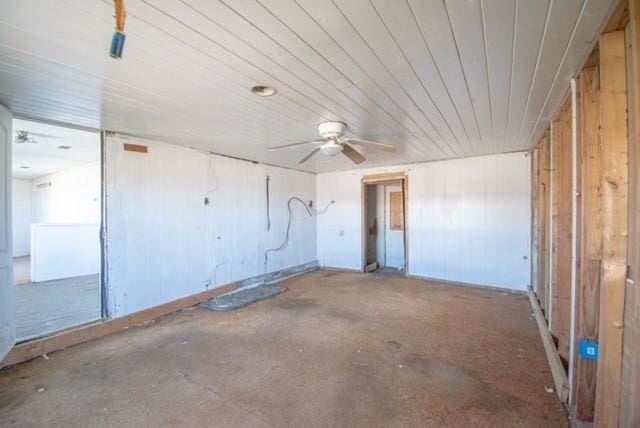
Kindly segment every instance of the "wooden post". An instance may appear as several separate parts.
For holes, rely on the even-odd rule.
[[[538,275],[539,269],[539,258],[540,238],[539,231],[540,223],[539,200],[540,196],[539,192],[540,166],[539,158],[540,154],[540,147],[538,146],[532,151],[531,158],[531,262],[530,267],[531,287],[538,297],[541,294],[540,279]]]
[[[627,281],[623,341],[623,366],[621,392],[620,427],[640,426],[640,357],[640,294],[638,290],[640,283],[640,101],[640,0],[629,0],[629,24],[627,30],[627,64],[629,112],[629,226],[628,253],[629,275]]]
[[[601,197],[601,172],[599,78],[598,66],[582,69],[579,80],[579,91],[578,118],[579,136],[578,145],[580,165],[579,169],[580,177],[578,219],[578,250],[580,263],[577,275],[574,346],[578,350],[581,339],[593,342],[598,342],[598,309],[600,282],[600,262],[602,246]],[[596,375],[597,361],[582,359],[577,351],[573,359],[574,371],[571,404],[573,419],[582,422],[593,422],[596,387]]]
[[[552,309],[550,326],[551,332],[557,340],[558,352],[566,364],[569,359],[569,352],[571,309],[572,240],[572,134],[571,111],[571,99],[567,99],[560,110],[559,114],[552,127],[553,139],[553,181],[552,202],[553,206],[552,225],[553,234],[552,238],[553,246],[551,293],[551,305]]]
[[[537,278],[538,288],[537,295],[541,308],[545,308],[548,297],[548,250],[549,238],[548,233],[549,211],[549,175],[550,171],[549,158],[549,140],[546,135],[540,140],[538,155],[537,199],[538,207],[538,223],[537,240],[538,244],[537,263]],[[544,313],[546,319],[547,314]]]
[[[603,249],[599,329],[600,341],[600,359],[597,369],[597,379],[595,413],[595,424],[599,427],[617,427],[619,422],[621,374],[622,360],[622,338],[625,286],[627,271],[627,232],[628,170],[627,109],[625,35],[623,31],[615,31],[601,35],[599,46],[600,54],[602,166],[602,193]]]
[[[559,197],[558,193],[559,185],[559,149],[561,140],[562,126],[561,121],[557,118],[552,123],[551,130],[552,146],[551,165],[552,163],[551,174],[551,251],[550,276],[549,311],[548,318],[550,334],[557,340],[558,308],[557,302],[558,298],[558,242],[559,238],[558,217]]]

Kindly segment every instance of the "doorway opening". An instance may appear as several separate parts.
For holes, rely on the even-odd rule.
[[[363,200],[364,214],[363,223],[364,227],[363,234],[363,270],[367,272],[376,272],[386,274],[396,274],[405,275],[407,266],[406,235],[406,178],[394,178],[394,179],[363,181]]]
[[[18,119],[14,119],[12,142],[12,220],[16,340],[22,342],[46,336],[52,333],[100,319],[102,315],[100,275],[101,267],[101,252],[100,233],[102,206],[101,138],[99,133],[74,129]]]

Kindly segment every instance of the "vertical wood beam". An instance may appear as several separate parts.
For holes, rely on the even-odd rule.
[[[551,218],[551,211],[552,209],[551,200],[551,130],[550,129],[542,141],[542,159],[541,163],[542,169],[542,176],[540,180],[542,184],[544,192],[543,202],[544,206],[543,214],[544,216],[544,249],[544,261],[542,265],[544,282],[544,298],[541,302],[545,317],[548,323],[549,318],[551,295],[551,235],[552,231]]]
[[[540,221],[539,200],[540,196],[539,191],[540,169],[540,164],[539,160],[540,154],[540,147],[538,146],[532,151],[531,162],[531,262],[530,267],[531,287],[539,298],[541,289],[540,282],[538,274],[539,270],[539,259],[540,237],[539,233]]]
[[[558,226],[559,210],[559,197],[558,193],[559,185],[559,149],[561,141],[561,135],[562,127],[560,118],[556,118],[551,125],[551,136],[552,140],[551,151],[551,231],[551,245],[550,280],[549,284],[550,288],[548,307],[549,305],[549,331],[557,340],[558,308],[557,302],[558,298],[558,248],[559,230]]]
[[[571,363],[574,361],[576,353],[575,341],[576,325],[576,296],[579,283],[578,272],[580,268],[580,258],[578,252],[580,235],[578,227],[578,218],[580,210],[579,202],[580,204],[579,188],[581,180],[579,175],[580,165],[579,139],[580,131],[578,128],[578,112],[580,100],[579,83],[579,79],[572,79],[570,85],[572,102],[571,121],[572,169],[572,180],[571,195],[572,199],[571,218],[571,248],[572,262],[571,266],[570,317],[569,344],[569,349],[568,372],[569,382],[573,382],[575,375],[575,365]],[[569,384],[570,392],[574,384]]]
[[[538,241],[539,245],[538,250],[538,271],[537,275],[539,288],[538,297],[541,308],[545,308],[548,297],[548,264],[549,232],[548,228],[549,218],[549,175],[550,171],[549,158],[549,139],[546,135],[540,140],[538,163],[538,217]],[[545,317],[549,316],[545,313]]]
[[[578,145],[580,166],[578,222],[578,239],[579,267],[577,271],[575,317],[575,330],[574,347],[578,348],[580,340],[598,342],[598,313],[600,281],[600,260],[602,247],[601,196],[601,172],[599,78],[598,66],[582,69],[579,80],[579,91],[578,118],[579,136]],[[571,401],[572,415],[575,420],[582,422],[593,422],[596,387],[596,377],[597,361],[582,359],[577,352],[573,359],[574,372]]]
[[[617,427],[619,422],[621,374],[622,362],[622,336],[627,260],[628,149],[627,136],[627,102],[625,36],[623,30],[603,34],[600,39],[601,125],[602,146],[603,248],[599,329],[600,341],[600,359],[597,369],[597,382],[595,412],[595,424],[599,427]]]
[[[629,0],[629,13],[630,21],[627,30],[627,72],[629,111],[629,237],[628,259],[629,269],[625,301],[625,311],[623,341],[623,368],[621,393],[620,426],[640,426],[640,357],[640,294],[638,288],[640,284],[640,0]]]
[[[572,152],[572,114],[571,100],[569,97],[563,105],[556,120],[553,124],[554,139],[553,196],[553,233],[554,243],[553,247],[552,304],[553,310],[551,328],[552,333],[557,339],[558,351],[565,364],[569,359],[571,311],[572,239],[573,183],[572,170],[573,157]]]

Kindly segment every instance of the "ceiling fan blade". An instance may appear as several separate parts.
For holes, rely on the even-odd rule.
[[[299,165],[305,162],[313,156],[319,151],[320,151],[320,147],[318,147],[312,151],[299,161],[298,164]]]
[[[351,144],[378,149],[391,153],[394,153],[397,149],[393,146],[386,144],[364,140],[362,140],[347,138],[345,141]]]
[[[50,138],[60,139],[61,137],[53,135],[42,133],[28,131],[22,130],[15,130],[15,132],[16,136],[20,136],[23,135],[28,137],[29,138],[35,136],[35,137]]]
[[[307,141],[289,144],[273,147],[269,148],[269,151],[279,150],[280,149],[292,147],[302,145],[315,143],[313,144],[322,144],[326,141],[311,140]]]
[[[349,145],[345,143],[344,142],[342,153],[346,156],[352,161],[356,164],[360,164],[366,160],[364,156],[354,149]]]
[[[43,133],[33,132],[28,131],[28,134],[32,136],[35,136],[44,138],[61,139],[62,137],[54,135],[48,134]]]

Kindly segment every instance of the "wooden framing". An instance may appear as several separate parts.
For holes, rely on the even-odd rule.
[[[366,183],[366,184],[383,182],[397,180],[404,180],[407,176],[405,172],[393,172],[389,173],[385,173],[366,175],[362,177],[362,183]]]
[[[550,211],[550,191],[549,187],[550,175],[549,136],[545,135],[541,139],[532,153],[532,221],[531,234],[532,238],[531,261],[531,276],[532,282],[531,287],[535,292],[540,305],[543,318],[547,320],[546,306],[549,298],[549,271],[548,267],[550,239],[549,233]]]
[[[566,402],[569,392],[567,375],[562,362],[558,354],[555,344],[546,324],[540,307],[534,293],[530,291],[529,296],[530,303],[541,337],[545,351],[551,370],[558,397],[562,402]]]
[[[627,123],[626,60],[625,35],[622,30],[603,34],[600,39],[601,122],[602,130],[602,190],[603,206],[602,210],[603,236],[600,313],[599,324],[600,346],[600,359],[597,369],[597,382],[595,410],[595,426],[617,427],[619,422],[620,390],[622,359],[622,337],[624,302],[627,271],[627,238],[628,160]]]
[[[558,117],[553,123],[552,129],[553,147],[553,186],[554,190],[552,195],[553,211],[553,264],[551,304],[552,309],[550,328],[552,334],[556,337],[558,344],[558,352],[566,363],[569,359],[571,311],[572,239],[572,180],[572,111],[571,100],[569,97],[561,107]]]
[[[544,319],[547,320],[546,306],[549,299],[549,258],[550,238],[549,233],[550,211],[550,167],[549,136],[544,135],[533,152],[532,161],[532,262],[531,268],[532,287],[535,292],[541,308]]]
[[[572,84],[573,108],[565,101],[552,121],[549,152],[551,176],[545,177],[545,139],[541,140],[534,152],[532,164],[532,252],[532,284],[531,301],[557,388],[562,388],[567,366],[569,370],[569,407],[574,427],[594,423],[602,427],[640,426],[640,292],[640,122],[640,0],[621,0],[614,10],[599,40]],[[582,340],[599,344],[599,359],[591,359],[578,352]],[[547,308],[548,328],[544,321],[543,312],[538,303]],[[548,245],[549,257],[543,257],[545,238]],[[550,214],[547,222],[542,214],[545,210]]]
[[[361,230],[361,272],[364,272],[367,264],[367,250],[366,245],[368,233],[367,228],[366,209],[367,205],[366,192],[366,185],[398,181],[402,182],[403,196],[403,213],[404,219],[403,223],[404,253],[404,275],[409,276],[409,241],[408,218],[409,200],[408,187],[409,189],[408,175],[404,172],[392,172],[390,173],[373,174],[363,176],[361,180],[361,221],[362,225]]]
[[[592,342],[598,342],[598,304],[600,296],[600,259],[602,250],[601,193],[600,102],[599,71],[598,65],[583,68],[578,81],[579,101],[577,105],[578,139],[579,191],[577,221],[577,247],[579,263],[576,267],[574,347],[578,348],[581,340]],[[577,352],[572,361],[574,369],[571,401],[572,415],[574,419],[583,422],[593,422],[596,387],[596,375],[597,361],[582,359]]]
[[[638,289],[640,285],[640,0],[630,0],[629,5],[630,20],[626,35],[628,49],[627,54],[627,72],[629,111],[629,232],[628,262],[629,266],[625,300],[625,311],[623,341],[623,363],[620,408],[620,426],[640,426],[640,357],[640,295]]]
[[[541,295],[541,283],[539,275],[539,270],[540,262],[539,258],[540,248],[540,208],[539,202],[540,194],[540,147],[536,147],[531,154],[531,259],[530,270],[531,282],[530,287],[539,295]]]

